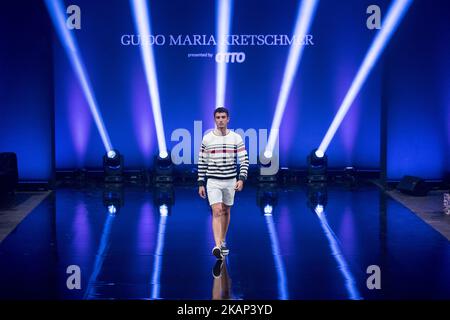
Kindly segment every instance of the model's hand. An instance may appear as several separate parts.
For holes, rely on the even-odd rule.
[[[199,189],[198,194],[199,192],[200,197],[204,199],[206,198],[206,191],[204,186],[200,186]]]
[[[236,183],[235,188],[236,191],[241,191],[243,188],[244,184],[242,180],[238,180]]]

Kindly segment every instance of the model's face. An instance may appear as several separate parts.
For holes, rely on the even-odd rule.
[[[229,122],[229,118],[226,113],[220,113],[220,112],[215,114],[215,122],[218,129],[225,128],[227,128],[227,126]]]

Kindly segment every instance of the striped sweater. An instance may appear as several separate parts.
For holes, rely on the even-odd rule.
[[[203,138],[199,155],[198,170],[198,185],[205,185],[206,178],[227,179],[231,179],[237,177],[237,161],[238,159],[240,164],[239,171],[239,180],[245,181],[247,179],[249,163],[247,152],[241,136],[230,130],[226,135],[220,136],[212,131],[205,135]]]

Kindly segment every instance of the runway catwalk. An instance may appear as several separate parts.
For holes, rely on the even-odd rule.
[[[134,186],[129,186],[113,190],[118,198],[109,203],[108,191],[101,187],[60,187],[29,214],[0,245],[0,299],[396,299],[417,298],[450,299],[450,244],[446,239],[403,206],[381,194],[377,188],[369,185],[351,191],[340,186],[328,187],[328,197],[324,206],[318,210],[311,207],[306,187],[276,190],[277,200],[271,207],[257,205],[257,187],[249,185],[238,195],[232,213],[228,241],[230,253],[223,266],[215,266],[217,260],[210,254],[213,244],[210,209],[204,200],[200,199],[194,187],[175,187],[173,206],[160,207],[155,204],[155,190]],[[368,278],[367,268],[372,265],[379,266],[381,274],[381,289],[369,290],[366,283]],[[81,277],[81,289],[68,290],[67,283],[69,266],[79,266]],[[213,277],[214,267],[219,268],[219,277]]]

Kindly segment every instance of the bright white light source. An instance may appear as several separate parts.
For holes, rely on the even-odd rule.
[[[321,158],[325,157],[324,156],[324,152],[320,150],[316,150],[315,153],[316,157]]]
[[[271,151],[266,150],[264,153],[264,157],[267,159],[271,159],[273,155]]]
[[[324,212],[324,208],[323,205],[318,204],[315,208],[314,210],[316,213],[316,214],[320,215]]]
[[[271,205],[267,204],[264,208],[264,212],[265,216],[270,215],[272,215],[273,209],[273,207]]]
[[[117,210],[118,209],[114,206],[116,205],[109,205],[108,208],[108,212],[112,215],[116,214]]]
[[[168,209],[167,205],[163,204],[162,206],[161,204],[159,208],[160,216],[168,216]]]
[[[116,152],[112,150],[108,151],[107,154],[108,158],[112,159],[116,157]]]
[[[164,159],[168,157],[168,153],[165,151],[166,152],[161,152],[159,153],[159,157],[162,159]]]

